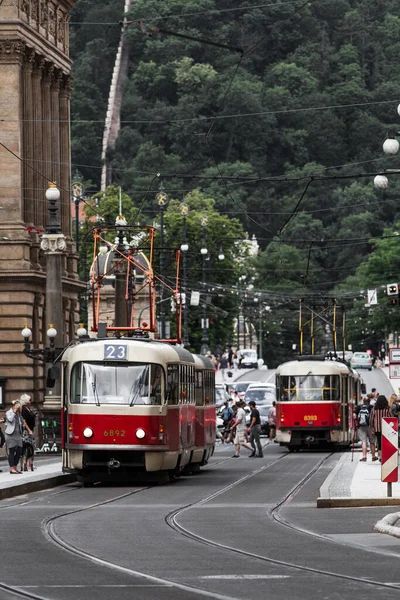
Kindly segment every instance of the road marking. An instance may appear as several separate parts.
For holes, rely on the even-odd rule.
[[[120,584],[114,585],[110,584],[88,585],[83,585],[78,584],[74,585],[36,585],[18,586],[13,589],[30,589],[53,588],[91,588],[143,588],[166,587],[173,587],[173,584],[130,584],[124,585]]]
[[[273,579],[282,579],[292,577],[287,575],[259,575],[245,574],[239,575],[236,574],[232,575],[220,575],[202,576],[198,578],[203,579],[208,579],[219,580],[219,579],[226,580],[250,580]]]

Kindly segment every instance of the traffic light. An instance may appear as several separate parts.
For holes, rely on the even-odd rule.
[[[397,283],[390,283],[392,284],[387,284],[387,295],[389,299],[390,304],[394,305],[398,304],[399,292],[399,284]]]
[[[393,283],[391,284],[387,284],[387,296],[397,296],[399,293],[399,287],[398,283]]]

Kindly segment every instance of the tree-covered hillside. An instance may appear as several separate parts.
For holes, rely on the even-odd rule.
[[[262,250],[258,263],[258,286],[267,289],[285,289],[296,294],[306,290],[326,295],[343,283],[373,251],[372,238],[378,238],[400,218],[397,201],[400,185],[393,176],[386,192],[374,190],[372,173],[399,166],[397,158],[383,155],[382,145],[388,130],[397,130],[400,119],[396,111],[400,92],[400,4],[394,0],[317,0],[306,3],[300,1],[180,0],[136,0],[128,17],[133,21],[126,32],[130,44],[129,77],[125,83],[121,119],[121,129],[115,149],[111,151],[113,184],[120,185],[137,206],[143,202],[141,217],[150,221],[157,210],[153,180],[157,172],[164,174],[163,185],[172,198],[182,199],[187,192],[197,188],[214,199],[217,210],[240,220],[247,233],[256,235]],[[123,0],[78,0],[71,16],[71,44],[74,63],[74,86],[72,110],[73,168],[99,189],[101,141],[110,82],[123,14]],[[176,34],[229,46],[225,48],[180,37]],[[378,284],[384,284],[388,276],[382,271]],[[171,33],[149,32],[155,26]]]

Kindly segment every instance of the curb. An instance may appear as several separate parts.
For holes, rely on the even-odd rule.
[[[337,497],[333,498],[319,497],[317,500],[317,508],[342,508],[363,507],[386,506],[400,506],[400,498],[365,498]],[[397,528],[399,532],[399,538],[400,536],[400,528]],[[400,512],[398,517],[400,520]]]
[[[343,454],[337,462],[335,466],[324,481],[320,488],[319,493],[320,491],[320,496],[317,500],[317,508],[318,506],[318,500],[330,500],[329,491],[331,484],[335,478],[337,473],[341,468],[343,463],[345,462],[347,458],[346,454]],[[325,506],[320,506],[323,507]]]
[[[374,530],[380,533],[390,535],[395,537],[400,538],[400,527],[394,525],[400,520],[400,512],[392,513],[387,515],[379,521],[378,521],[374,527]]]
[[[55,487],[74,482],[78,479],[74,474],[60,474],[62,473],[35,481],[27,481],[23,483],[0,489],[0,500],[22,495]]]

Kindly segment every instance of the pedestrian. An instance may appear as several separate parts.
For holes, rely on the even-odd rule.
[[[389,396],[388,401],[388,403],[391,410],[392,410],[393,416],[396,416],[397,418],[398,412],[398,406],[397,402],[398,402],[397,394],[393,393]]]
[[[376,436],[379,460],[381,461],[381,446],[382,424],[382,417],[393,417],[393,414],[389,406],[387,398],[383,395],[379,395],[377,400],[371,411],[370,417],[370,421],[371,433]]]
[[[246,414],[244,409],[245,403],[241,401],[237,403],[237,412],[235,425],[236,429],[236,433],[234,441],[235,445],[235,453],[232,458],[240,458],[240,447],[242,446],[250,450],[253,448],[246,443]]]
[[[233,356],[233,368],[235,372],[237,371],[238,367],[239,361],[237,353],[236,352]]]
[[[236,433],[236,417],[238,408],[236,404],[231,406],[231,407],[233,411],[233,417],[230,424],[230,429],[228,442],[230,443],[234,443],[234,441]]]
[[[376,436],[372,434],[370,424],[370,419],[372,408],[370,404],[370,398],[367,396],[363,401],[356,409],[356,421],[358,438],[362,445],[362,455],[361,462],[367,462],[367,440],[369,441],[372,457],[372,461],[378,460],[375,454],[376,442]]]
[[[21,412],[21,404],[19,400],[14,400],[12,403],[12,407],[6,413],[5,418],[6,426],[5,433],[10,471],[11,474],[21,474],[17,467],[22,454],[23,442],[23,434],[24,424]]]
[[[223,419],[224,427],[223,433],[222,436],[222,443],[224,443],[226,439],[226,437],[229,437],[230,429],[230,424],[233,418],[234,414],[233,410],[232,409],[229,405],[228,401],[224,401],[224,407],[221,412],[221,418]],[[229,438],[228,441],[229,443]]]
[[[263,453],[261,443],[260,441],[261,427],[260,413],[256,407],[256,401],[250,401],[249,406],[251,410],[250,418],[251,418],[250,424],[248,428],[248,432],[250,436],[249,440],[252,448],[252,451],[249,457],[263,457]],[[256,447],[257,445],[258,454],[256,454]]]
[[[34,471],[34,466],[33,466],[35,443],[34,433],[36,417],[31,405],[31,397],[27,394],[22,394],[20,398],[22,409],[21,413],[24,420],[23,443],[23,447],[21,463],[21,470],[26,471]]]
[[[222,375],[222,379],[225,380],[225,373],[228,367],[228,356],[225,352],[221,357],[219,365],[219,370],[221,371]]]
[[[375,405],[376,401],[379,396],[379,394],[376,389],[377,388],[372,388],[371,391],[372,396],[371,403],[370,403],[372,407]]]
[[[269,438],[271,442],[273,439],[276,435],[276,403],[277,402],[273,401],[272,406],[269,410],[268,414],[269,434]]]
[[[231,346],[229,347],[228,356],[228,367],[229,369],[233,369],[233,351]]]

